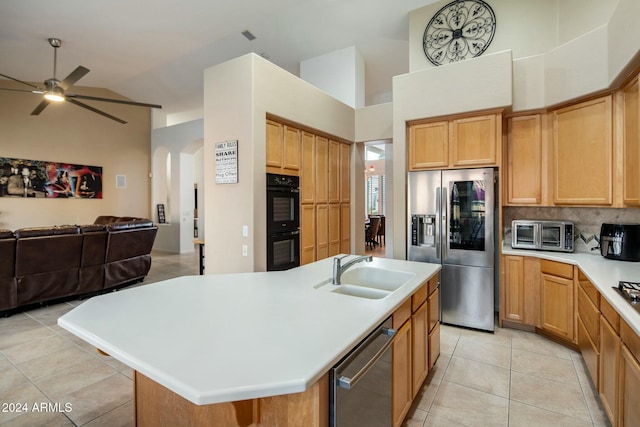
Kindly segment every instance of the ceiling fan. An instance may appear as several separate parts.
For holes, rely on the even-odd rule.
[[[4,88],[0,88],[2,90],[26,92],[45,96],[41,102],[31,113],[31,115],[38,115],[48,106],[50,102],[59,102],[66,101],[123,124],[128,122],[77,100],[79,99],[117,103],[136,106],[155,108],[162,108],[161,105],[114,99],[68,93],[66,91],[91,70],[80,65],[63,80],[59,81],[56,77],[57,57],[57,50],[62,44],[61,40],[56,38],[48,38],[49,43],[54,49],[54,54],[53,77],[44,81],[45,88],[2,74],[0,76],[34,88],[30,90]]]

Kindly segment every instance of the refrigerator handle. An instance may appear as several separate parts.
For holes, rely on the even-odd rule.
[[[441,192],[441,228],[440,232],[441,258],[444,262],[448,257],[448,226],[447,222],[448,216],[448,187],[442,187]]]
[[[441,260],[441,238],[440,240],[441,232],[441,200],[440,196],[441,192],[441,188],[436,188],[435,207],[435,221],[434,219],[435,232],[434,243],[436,251],[436,259]]]

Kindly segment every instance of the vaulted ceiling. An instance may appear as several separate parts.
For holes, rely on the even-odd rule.
[[[80,64],[92,70],[76,86],[104,87],[137,101],[162,104],[166,114],[202,109],[203,70],[217,64],[250,52],[255,52],[294,74],[298,74],[300,61],[355,45],[365,59],[366,104],[371,104],[391,93],[392,76],[409,72],[409,12],[436,0],[113,0],[106,1],[90,0],[1,0],[0,5],[0,73],[26,81],[41,82],[53,76],[53,49],[46,40],[50,37],[62,39],[62,45],[58,52],[57,78],[61,80]],[[248,29],[257,38],[251,42],[240,33]],[[105,104],[93,103],[100,108]]]

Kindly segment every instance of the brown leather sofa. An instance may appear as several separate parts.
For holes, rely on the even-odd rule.
[[[25,228],[14,231],[0,229],[0,313],[8,314],[14,310],[35,304],[64,299],[90,296],[123,287],[144,279],[151,266],[151,250],[158,229],[151,220],[131,217],[108,217],[100,216],[94,224],[79,226],[61,226]]]

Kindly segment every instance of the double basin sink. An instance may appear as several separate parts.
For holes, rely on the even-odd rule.
[[[353,267],[346,271],[341,276],[341,285],[333,285],[331,279],[326,280],[315,286],[316,289],[349,296],[370,299],[382,299],[389,295],[412,279],[416,275],[408,272],[368,266],[365,264]]]

